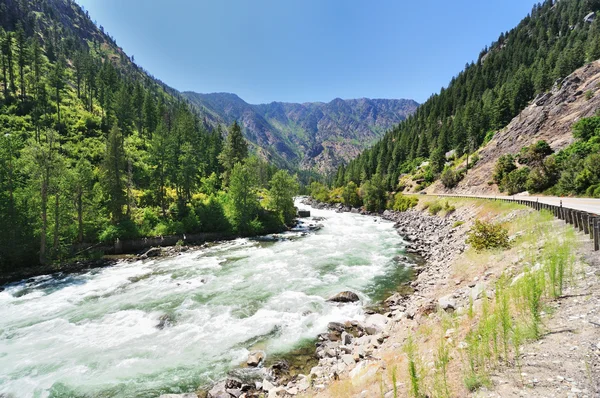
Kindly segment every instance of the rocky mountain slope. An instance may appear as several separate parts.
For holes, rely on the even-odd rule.
[[[202,113],[206,115],[208,122],[229,124],[236,120],[243,124],[243,129],[246,136],[256,147],[261,148],[266,157],[278,163],[290,166],[298,166],[303,169],[314,169],[321,172],[329,172],[342,163],[356,156],[364,149],[382,136],[390,128],[406,118],[416,110],[418,103],[412,100],[398,99],[362,99],[343,100],[338,98],[328,103],[315,102],[302,104],[275,102],[268,104],[255,105],[249,104],[234,94],[225,93],[203,94],[187,92],[182,94]]]
[[[470,170],[462,181],[452,190],[448,190],[438,181],[426,190],[430,193],[447,193],[494,194],[499,192],[496,185],[488,184],[492,179],[495,163],[502,154],[517,154],[522,147],[530,145],[540,140],[546,140],[555,152],[564,148],[574,141],[572,130],[572,125],[581,118],[593,116],[600,107],[600,61],[595,61],[580,68],[561,81],[556,83],[552,90],[537,97],[517,116],[503,129],[496,133],[493,139],[478,152],[480,158],[474,168]]]

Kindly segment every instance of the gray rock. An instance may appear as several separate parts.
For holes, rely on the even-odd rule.
[[[328,299],[327,301],[334,302],[343,303],[356,302],[360,300],[360,299],[356,293],[349,291],[345,291],[337,294]]]
[[[231,398],[230,394],[226,392],[226,387],[225,389],[226,381],[225,382],[224,380],[214,385],[208,393],[208,398]]]
[[[438,301],[438,304],[441,309],[447,312],[453,312],[457,307],[456,302],[452,297],[448,296],[443,296],[445,297],[441,297]]]
[[[247,365],[251,367],[255,367],[259,366],[262,362],[264,360],[265,356],[264,352],[260,351],[251,351],[249,355],[247,361]]]
[[[348,345],[352,343],[353,337],[353,336],[348,333],[344,331],[341,336],[341,341],[343,345]]]
[[[345,354],[341,356],[342,361],[348,366],[353,365],[355,362],[354,358],[352,355],[348,354]]]
[[[477,299],[481,298],[487,286],[483,283],[477,283],[476,285],[471,288],[470,295],[473,300],[477,300]]]

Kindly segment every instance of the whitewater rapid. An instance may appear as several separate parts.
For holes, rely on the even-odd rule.
[[[259,347],[271,355],[288,351],[325,330],[328,322],[363,318],[363,306],[377,299],[408,276],[408,266],[393,259],[403,251],[403,241],[393,228],[392,223],[371,217],[315,209],[296,203],[324,220],[305,222],[322,224],[323,228],[315,232],[296,231],[283,234],[284,239],[275,242],[241,239],[181,254],[173,258],[127,262],[81,274],[44,276],[6,286],[0,294],[0,392],[19,397],[156,397],[162,393],[194,391],[197,387],[224,376],[227,371],[245,361],[249,350]],[[352,290],[361,297],[363,303],[340,305],[327,302],[327,298],[343,290]],[[167,321],[162,329],[156,326],[166,317]]]

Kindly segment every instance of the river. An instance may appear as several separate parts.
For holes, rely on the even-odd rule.
[[[17,397],[154,397],[166,392],[187,392],[219,378],[245,361],[249,350],[258,347],[273,355],[292,350],[327,329],[327,322],[364,318],[363,305],[379,299],[409,276],[409,267],[393,259],[403,252],[403,242],[391,223],[380,219],[354,214],[312,209],[298,203],[299,207],[311,209],[312,216],[325,217],[320,222],[307,219],[305,223],[322,224],[322,230],[307,232],[303,228],[283,234],[276,242],[241,239],[183,253],[176,257],[119,263],[115,266],[78,274],[43,276],[5,286],[0,295],[0,392]],[[343,290],[352,290],[361,297],[362,303],[339,305],[327,302],[327,298]],[[156,327],[165,315],[169,318],[163,328]]]

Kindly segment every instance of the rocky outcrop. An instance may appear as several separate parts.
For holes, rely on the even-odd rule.
[[[487,184],[492,178],[493,170],[498,157],[504,154],[517,154],[522,147],[530,145],[540,140],[546,140],[555,151],[562,149],[573,142],[572,125],[581,118],[593,116],[600,107],[600,61],[595,61],[580,68],[564,79],[556,83],[550,92],[540,95],[502,130],[496,133],[493,139],[483,148],[479,152],[479,160],[454,190],[446,190],[439,181],[428,188],[426,192],[435,193],[489,194],[498,193],[497,186]]]

